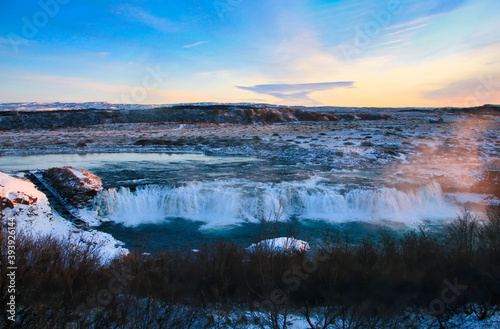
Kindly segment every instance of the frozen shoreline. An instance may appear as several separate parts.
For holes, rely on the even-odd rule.
[[[17,232],[26,235],[37,237],[43,237],[48,235],[61,240],[67,240],[76,245],[86,248],[88,247],[95,248],[98,252],[102,261],[107,262],[113,259],[127,254],[128,250],[122,247],[123,243],[115,239],[109,234],[99,231],[91,229],[88,230],[76,227],[69,221],[63,218],[54,211],[49,203],[45,194],[35,188],[32,183],[20,177],[13,177],[0,172],[0,199],[7,200],[8,205],[3,211],[3,215],[6,219],[13,218],[16,225]]]

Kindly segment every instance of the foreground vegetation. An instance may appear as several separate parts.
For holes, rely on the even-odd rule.
[[[100,260],[98,246],[76,246],[52,237],[36,238],[23,235],[17,237],[16,322],[9,321],[6,312],[2,311],[0,327],[29,328],[210,328],[285,328],[292,314],[300,314],[311,328],[379,328],[420,327],[435,325],[444,327],[455,314],[476,314],[479,320],[487,319],[498,311],[500,303],[500,210],[488,211],[485,221],[479,221],[470,211],[465,211],[440,234],[432,233],[425,224],[400,236],[388,230],[382,232],[378,239],[352,240],[347,234],[335,232],[326,235],[307,252],[279,253],[265,247],[251,253],[233,243],[220,241],[206,245],[197,252],[165,251],[151,256],[139,249],[124,258],[105,263]],[[0,236],[1,251],[0,302],[6,306],[9,297],[7,276],[7,239],[4,231]]]

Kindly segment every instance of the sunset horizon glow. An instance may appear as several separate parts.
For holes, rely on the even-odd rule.
[[[500,3],[496,0],[425,0],[421,1],[411,0],[299,0],[251,1],[247,0],[115,1],[40,0],[28,3],[4,2],[0,3],[0,89],[0,103],[27,102],[89,102],[98,101],[123,104],[165,104],[210,102],[223,103],[264,103],[286,105],[357,107],[467,107],[500,103]]]

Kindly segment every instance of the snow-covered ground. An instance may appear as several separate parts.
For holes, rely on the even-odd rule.
[[[62,103],[58,102],[50,103],[29,102],[27,103],[4,103],[0,104],[0,112],[5,111],[48,111],[67,110],[90,109],[147,109],[159,107],[165,107],[171,105],[165,104],[148,105],[130,104],[113,104],[106,102],[97,102],[75,103]]]
[[[242,318],[246,318],[250,323],[245,324],[244,328],[254,329],[273,328],[271,324],[273,320],[269,313],[261,312],[240,311],[229,316],[215,312],[210,314],[218,321],[232,324],[236,326],[238,322]],[[483,320],[479,320],[475,314],[461,314],[453,316],[446,324],[446,328],[469,329],[496,329],[500,328],[500,315],[498,313],[487,319]],[[385,323],[382,328],[422,328],[433,329],[442,328],[439,323],[433,316],[424,314],[416,314],[408,313],[404,319],[394,319],[394,323]],[[310,329],[311,327],[304,315],[294,313],[287,314],[286,321],[288,329]],[[348,317],[343,321],[339,319],[330,324],[327,328],[347,328],[358,327]],[[318,328],[323,328],[325,319],[317,315],[321,314],[321,310],[312,310],[310,317],[311,323]],[[276,318],[280,324],[284,323],[284,316],[279,314]],[[243,328],[241,325],[236,328]]]
[[[0,173],[0,199],[8,199],[12,208],[8,207],[4,209],[4,221],[7,222],[10,218],[14,218],[18,232],[29,235],[37,236],[50,235],[57,237],[63,240],[69,239],[76,244],[91,244],[99,248],[103,261],[107,261],[128,253],[127,249],[121,247],[122,243],[116,240],[109,234],[95,230],[84,230],[76,227],[72,223],[58,215],[51,207],[45,194],[36,189],[32,183],[21,177],[13,177],[1,172]]]
[[[117,104],[105,102],[66,103],[56,102],[51,103],[33,102],[25,102],[23,103],[0,103],[0,112],[5,111],[51,111],[68,110],[91,109],[107,109],[111,110],[118,109],[128,110],[137,109],[148,109],[164,107],[170,107],[176,105],[194,105],[196,106],[219,105],[223,103],[215,103],[211,102],[207,103],[172,104],[133,104],[125,103]],[[277,107],[276,105],[268,104],[235,103],[229,104],[230,105],[239,105],[243,106],[250,105],[257,107]]]
[[[468,315],[463,314],[452,317],[446,324],[446,328],[469,329],[496,329],[500,328],[500,315],[496,314],[490,318],[483,320],[479,320],[477,316],[473,314]],[[236,326],[240,318],[244,317],[250,322],[243,327],[251,329],[274,328],[271,324],[273,320],[267,313],[261,312],[245,312],[243,311],[229,317],[223,314],[218,317],[216,313],[211,315],[221,322],[226,322],[231,321],[230,323]],[[441,328],[437,320],[433,319],[433,316],[425,315],[408,314],[406,320],[396,321],[392,324],[386,323],[382,328],[421,328],[434,329]],[[310,329],[311,327],[307,320],[303,315],[297,314],[288,314],[286,320],[288,329]],[[347,328],[356,327],[355,322],[351,323],[348,318],[343,321],[339,319],[328,326],[327,328]],[[323,328],[324,323],[324,319],[314,314],[314,309],[311,315],[311,322],[318,328]],[[281,324],[285,321],[281,314],[277,318]],[[244,328],[239,326],[238,328]]]

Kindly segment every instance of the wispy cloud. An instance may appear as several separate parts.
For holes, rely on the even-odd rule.
[[[139,7],[126,5],[124,5],[119,7],[117,11],[121,14],[129,19],[137,21],[154,29],[161,32],[171,33],[179,31],[179,24],[176,23],[166,18],[159,17],[151,14]]]
[[[422,2],[428,2],[430,7],[429,10],[429,14],[443,14],[451,12],[459,8],[465,4],[467,0],[442,1],[440,0],[428,0]]]
[[[97,57],[106,57],[112,54],[109,52],[93,52],[91,53],[90,54]]]
[[[0,37],[0,44],[10,44],[11,42],[8,38],[2,37]]]
[[[30,40],[28,39],[22,38],[16,35],[12,35],[14,36],[4,37],[0,37],[0,45],[10,45],[8,46],[15,45],[26,44],[30,42]]]
[[[427,91],[422,93],[422,97],[430,100],[459,101],[472,101],[478,104],[473,105],[485,104],[500,95],[500,73],[492,74],[482,76],[472,79],[454,82],[435,90]]]
[[[210,79],[227,78],[231,76],[239,74],[236,70],[217,70],[213,71],[210,71],[198,72],[194,75],[195,79]]]
[[[386,35],[388,37],[396,36],[397,34],[398,38],[401,34],[407,35],[409,31],[410,32],[415,32],[426,27],[430,24],[430,17],[422,17],[411,21],[400,24],[390,26],[384,30],[388,31]]]
[[[204,44],[208,43],[208,41],[199,41],[201,42],[197,42],[193,44],[185,45],[184,44],[183,48],[190,48],[198,46]]]
[[[251,86],[253,87],[235,86],[238,88],[244,90],[252,91],[256,93],[268,95],[287,101],[315,102],[308,96],[313,92],[329,90],[340,88],[353,88],[355,82],[351,81],[342,81],[340,82],[308,83],[300,84],[266,84]]]

